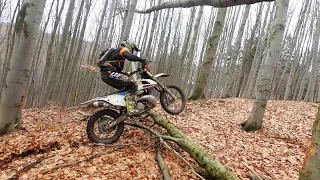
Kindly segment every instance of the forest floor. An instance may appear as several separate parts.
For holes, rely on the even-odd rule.
[[[40,109],[28,109],[23,111],[23,118],[25,130],[20,130],[4,136],[0,137],[0,179],[7,179],[18,174],[19,179],[157,179],[161,179],[160,171],[155,160],[155,151],[148,133],[133,127],[125,127],[125,131],[119,140],[113,146],[97,146],[89,141],[86,134],[86,122],[81,112],[85,112],[85,109],[77,108],[64,108],[53,107]],[[249,179],[249,170],[245,165],[257,172],[265,179],[298,179],[299,170],[302,166],[311,135],[311,130],[315,117],[317,105],[313,103],[286,101],[269,101],[267,108],[262,130],[248,133],[241,130],[240,124],[250,116],[253,100],[233,98],[227,99],[214,99],[188,102],[185,111],[177,116],[167,115],[158,104],[155,108],[157,112],[164,115],[186,133],[189,137],[207,150],[210,154],[228,167],[242,179]],[[191,172],[188,167],[169,150],[162,147],[165,161],[168,165],[173,179],[198,179]],[[185,153],[180,151],[182,155],[188,159],[195,168],[197,164]],[[73,166],[63,167],[59,165],[70,165],[75,162]]]

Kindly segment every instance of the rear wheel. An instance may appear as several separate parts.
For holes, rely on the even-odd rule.
[[[106,110],[102,110],[97,112],[91,116],[87,124],[87,134],[89,139],[95,143],[110,144],[111,144],[117,141],[120,137],[124,129],[124,122],[120,122],[120,123],[113,127],[109,127],[110,124],[121,115],[119,113],[113,110],[107,109]]]
[[[179,87],[172,85],[166,87],[168,91],[164,90],[160,91],[160,101],[161,105],[165,111],[171,114],[178,114],[182,112],[184,110],[186,102],[185,96],[183,92]],[[169,91],[170,93],[166,92]]]

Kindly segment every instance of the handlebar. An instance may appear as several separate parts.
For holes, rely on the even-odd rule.
[[[152,61],[146,60],[146,62],[145,63],[141,63],[141,68],[139,68],[135,71],[132,71],[129,76],[131,76],[137,73],[141,73],[146,72],[146,71],[151,72],[151,69],[148,67],[146,66]]]

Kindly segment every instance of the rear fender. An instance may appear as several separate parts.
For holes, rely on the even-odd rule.
[[[111,105],[115,106],[119,106],[124,107],[126,106],[125,99],[125,97],[126,93],[117,93],[119,94],[115,94],[102,97],[98,97],[91,100],[87,101],[83,103],[80,104],[83,105],[88,105],[93,104],[97,102],[104,102]]]

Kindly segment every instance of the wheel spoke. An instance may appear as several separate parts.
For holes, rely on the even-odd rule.
[[[173,114],[177,114],[183,111],[185,103],[185,99],[183,94],[181,90],[178,88],[174,86],[168,86],[166,90],[162,92],[162,98],[160,99],[165,110],[170,113]]]
[[[121,135],[123,131],[124,123],[120,123],[117,125],[110,128],[110,123],[112,123],[115,119],[119,117],[119,115],[116,111],[105,109],[107,110],[102,110],[97,112],[93,115],[90,118],[87,125],[87,130],[88,138],[92,141],[96,143],[100,143],[107,144],[114,143]]]

